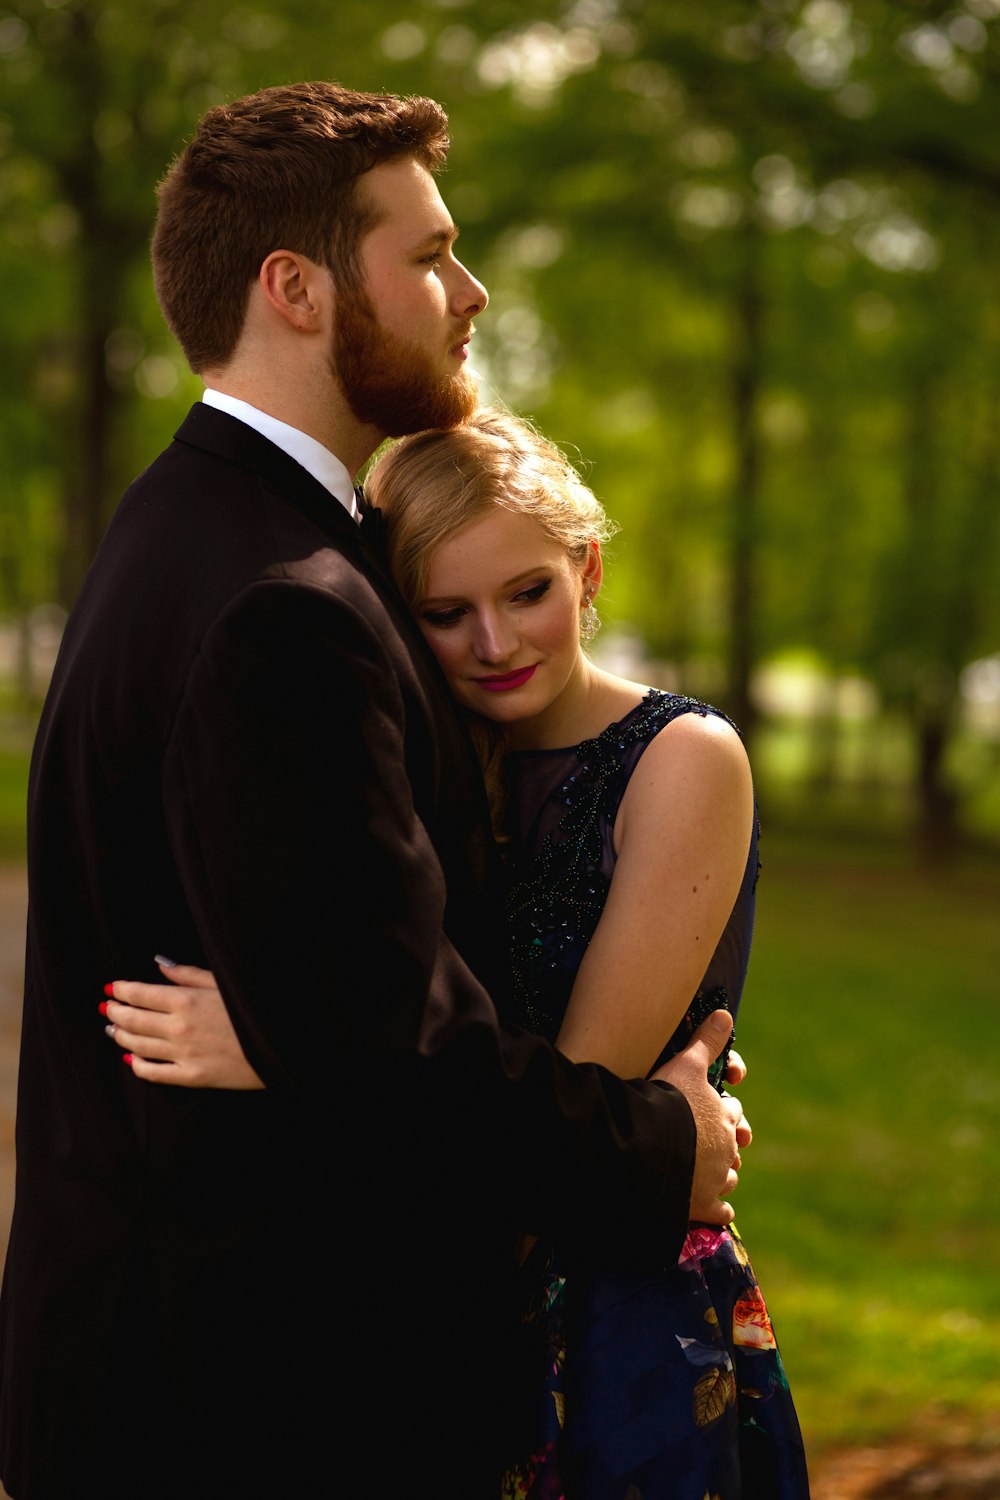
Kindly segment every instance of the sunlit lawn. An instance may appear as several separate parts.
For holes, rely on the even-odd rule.
[[[951,867],[916,871],[899,849],[772,834],[764,837],[757,934],[739,1041],[752,1069],[745,1100],[756,1131],[740,1188],[738,1221],[770,1302],[803,1422],[814,1445],[860,1439],[933,1422],[946,1427],[949,1411],[996,1412],[1000,1407],[1000,1280],[997,1255],[1000,1206],[995,1190],[995,1146],[1000,1127],[1000,861],[982,856]]]

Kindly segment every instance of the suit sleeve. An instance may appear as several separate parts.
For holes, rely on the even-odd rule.
[[[270,1088],[294,1093],[336,1149],[391,1183],[423,1173],[429,1194],[501,1216],[512,1226],[553,1233],[583,1261],[661,1265],[675,1260],[686,1229],[696,1132],[684,1096],[659,1084],[624,1083],[598,1067],[572,1065],[538,1037],[501,1028],[492,1002],[444,934],[445,882],[430,836],[415,810],[409,768],[416,726],[386,643],[361,609],[320,589],[273,581],[254,585],[238,598],[211,630],[189,678],[168,749],[163,793],[174,853],[188,901],[247,1056]]]

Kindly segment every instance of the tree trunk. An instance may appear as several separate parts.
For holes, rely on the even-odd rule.
[[[919,801],[917,831],[921,849],[928,858],[946,856],[954,850],[959,840],[958,799],[945,780],[944,767],[954,709],[952,704],[946,711],[928,711],[922,714],[916,726],[917,756],[916,778]]]
[[[101,314],[104,298],[89,300],[84,292],[84,303],[88,308],[88,323],[79,358],[81,397],[78,408],[78,430],[72,451],[78,456],[66,474],[65,525],[60,572],[60,602],[68,608],[73,604],[103,534],[108,503],[109,461],[113,408],[116,397],[107,380],[105,366],[105,346],[114,325],[113,318]]]
[[[93,123],[110,95],[107,73],[109,61],[99,33],[99,9],[91,4],[75,4],[67,13],[69,30],[66,44],[73,56],[60,59],[76,117],[88,124],[76,134],[58,169],[64,196],[76,213],[80,226],[76,289],[77,300],[75,429],[68,434],[64,497],[65,524],[59,572],[60,602],[68,608],[73,602],[103,534],[108,504],[112,419],[117,397],[107,379],[105,353],[108,339],[120,319],[125,284],[136,244],[133,226],[111,207],[108,179],[111,170],[94,136]]]

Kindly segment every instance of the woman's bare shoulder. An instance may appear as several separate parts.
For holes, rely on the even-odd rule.
[[[747,812],[753,805],[753,787],[749,761],[739,733],[727,719],[716,713],[693,710],[674,717],[652,737],[630,779],[621,806],[623,825],[636,816],[654,815],[669,807],[676,815],[678,799],[722,818]]]
[[[749,771],[749,762],[743,742],[735,726],[724,716],[712,710],[694,707],[673,717],[652,737],[640,763],[647,762],[650,769],[654,764],[666,770],[674,766],[680,769],[693,765],[702,769],[706,775],[725,773],[726,769]]]

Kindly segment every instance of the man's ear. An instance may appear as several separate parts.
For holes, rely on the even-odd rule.
[[[262,263],[259,273],[259,284],[268,304],[293,327],[303,332],[320,331],[328,315],[332,289],[328,272],[312,260],[296,252],[280,249],[270,253]]]

